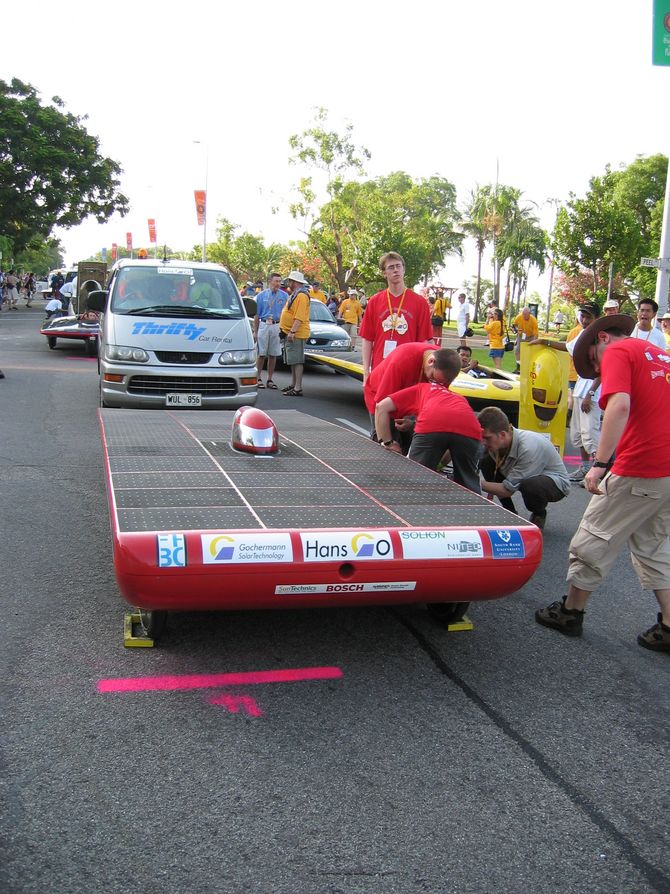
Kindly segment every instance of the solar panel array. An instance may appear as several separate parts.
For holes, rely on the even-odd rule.
[[[204,529],[311,529],[315,528],[523,526],[529,523],[503,510],[500,506],[454,484],[449,479],[382,448],[370,440],[344,428],[292,410],[278,410],[271,415],[280,433],[281,452],[273,456],[255,456],[234,450],[230,443],[234,411],[145,411],[113,409],[101,412],[120,532],[181,531]]]

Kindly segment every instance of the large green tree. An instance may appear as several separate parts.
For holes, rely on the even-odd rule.
[[[296,188],[298,199],[290,205],[291,214],[301,228],[310,246],[323,259],[339,289],[344,289],[349,278],[347,273],[355,259],[355,245],[347,225],[345,209],[342,203],[342,195],[350,178],[364,174],[364,162],[371,157],[367,149],[355,145],[352,138],[353,126],[349,123],[342,134],[328,128],[328,112],[320,107],[316,112],[312,126],[288,139],[293,154],[288,161],[301,168],[302,174]]]
[[[209,260],[226,266],[238,283],[249,280],[254,281],[261,280],[266,281],[271,272],[285,272],[283,261],[289,250],[284,246],[274,243],[266,246],[260,236],[244,232],[237,234],[238,226],[225,218],[219,218],[217,224],[217,242],[207,244],[207,255]],[[194,246],[192,259],[201,259],[201,246]]]
[[[62,100],[55,96],[50,105],[43,105],[35,88],[16,79],[8,83],[0,79],[0,234],[12,239],[15,253],[25,248],[35,236],[47,237],[56,225],[67,228],[78,224],[90,214],[103,223],[115,212],[126,214],[129,202],[119,190],[121,169],[115,161],[100,154],[98,139],[87,132],[82,123],[84,119],[65,112]]]
[[[659,250],[666,181],[668,168],[668,158],[660,153],[652,156],[641,156],[622,170],[607,173],[615,202],[633,214],[639,228],[641,257],[657,257]],[[654,296],[657,276],[656,270],[639,266],[639,258],[635,257],[632,267],[625,272],[628,283],[637,294],[649,297]]]
[[[667,167],[667,158],[661,154],[638,159],[620,170],[612,171],[608,166],[603,175],[591,178],[586,196],[578,199],[572,192],[568,202],[560,209],[554,231],[553,246],[559,267],[568,276],[577,276],[583,269],[590,273],[590,292],[597,297],[606,293],[611,264],[625,288],[639,295],[654,295],[656,273],[640,267],[640,257],[658,255]]]
[[[358,284],[370,288],[380,283],[378,259],[387,250],[396,250],[405,257],[407,282],[414,283],[433,275],[443,266],[445,255],[459,252],[463,236],[455,227],[458,217],[455,188],[448,180],[436,176],[416,181],[401,171],[374,180],[362,181],[364,162],[371,156],[367,150],[354,144],[351,124],[341,134],[327,128],[327,111],[319,109],[313,126],[289,140],[293,155],[290,160],[303,168],[303,174],[297,186],[298,200],[291,205],[291,212],[304,232],[307,252],[318,256],[328,269],[332,283],[340,290]]]
[[[22,271],[46,275],[50,270],[64,266],[64,256],[62,247],[59,240],[52,238],[34,237],[24,249],[18,252],[14,260],[15,266]]]
[[[460,254],[463,236],[458,227],[459,213],[457,208],[455,187],[447,179],[436,176],[415,180],[404,172],[396,172],[362,184],[352,183],[343,195],[343,200],[348,200],[352,218],[349,229],[355,248],[355,280],[371,287],[383,285],[378,266],[380,255],[389,250],[400,252],[405,261],[407,283],[411,285],[434,277],[443,266],[445,257],[450,254]]]

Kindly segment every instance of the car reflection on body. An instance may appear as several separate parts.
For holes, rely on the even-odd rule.
[[[349,335],[336,321],[330,310],[320,301],[316,299],[310,299],[310,334],[305,343],[305,350],[311,353],[328,354],[338,352],[348,352],[352,350],[352,341]]]

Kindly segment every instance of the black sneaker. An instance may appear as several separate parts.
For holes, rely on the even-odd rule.
[[[546,512],[542,513],[534,513],[530,515],[530,522],[536,525],[540,530],[544,529],[546,522]]]
[[[537,610],[535,614],[535,618],[538,623],[544,626],[557,630],[565,635],[574,637],[581,636],[583,623],[584,611],[566,609],[564,606],[567,596],[563,596],[562,600],[554,602],[545,608]]]
[[[645,633],[638,635],[637,640],[639,645],[650,650],[670,652],[670,627],[662,623],[662,615],[660,612],[657,617],[657,623],[647,630]]]

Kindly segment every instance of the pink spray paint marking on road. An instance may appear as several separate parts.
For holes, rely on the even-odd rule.
[[[238,696],[222,694],[217,696],[213,696],[208,699],[209,703],[213,705],[220,705],[226,708],[229,713],[240,713],[240,709],[243,709],[244,713],[252,717],[260,717],[263,713],[257,703],[252,697],[245,695]]]
[[[237,685],[297,682],[318,680],[337,679],[344,675],[339,667],[314,667],[280,670],[244,672],[207,675],[191,675],[104,679],[98,681],[97,688],[99,693],[122,692],[171,691],[198,689]]]

